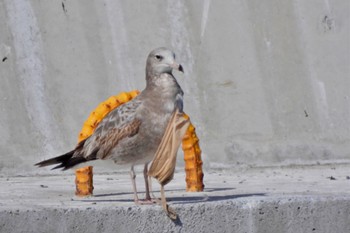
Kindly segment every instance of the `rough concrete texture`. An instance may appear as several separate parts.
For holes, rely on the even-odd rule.
[[[93,1],[74,1],[0,0],[0,144],[1,152],[0,171],[4,174],[35,174],[33,163],[65,152],[74,146],[82,124],[92,110],[102,101],[120,92],[144,88],[144,71],[146,55],[155,47],[166,46],[173,48],[185,69],[185,75],[175,73],[185,92],[185,107],[197,129],[203,151],[205,167],[220,167],[224,164],[244,164],[256,166],[291,164],[350,162],[350,102],[349,98],[350,80],[350,1],[338,0],[315,0],[227,1],[196,0],[190,1],[117,1],[113,0]]]
[[[122,173],[100,174],[94,176],[95,185],[94,196],[87,198],[79,198],[74,196],[73,176],[69,174],[62,176],[6,177],[0,178],[0,232],[185,232],[198,232],[297,233],[305,232],[316,233],[343,233],[350,232],[350,166],[321,166],[313,167],[288,168],[250,169],[243,171],[217,170],[206,173],[205,180],[206,187],[203,193],[185,193],[184,172],[176,172],[174,181],[165,187],[169,205],[178,213],[179,219],[174,222],[167,217],[160,206],[155,205],[147,206],[135,206],[133,202],[130,180],[128,174]],[[142,177],[137,177],[138,186],[142,197],[144,190]],[[154,184],[155,195],[159,196],[159,186]]]
[[[0,203],[0,232],[255,232],[316,232],[343,233],[350,232],[350,210],[349,167],[341,165],[298,168],[243,169],[250,167],[301,164],[337,164],[350,162],[350,13],[350,1],[338,0],[245,1],[177,0],[158,1],[154,0],[140,1],[74,1],[0,0]],[[150,50],[161,45],[171,47],[185,68],[185,75],[175,73],[185,92],[185,110],[191,117],[201,141],[205,171],[205,193],[185,193],[184,173],[178,171],[174,181],[166,187],[171,206],[179,213],[179,221],[170,221],[159,206],[135,206],[132,202],[131,187],[127,173],[101,173],[124,169],[100,163],[95,169],[95,193],[93,197],[82,199],[74,197],[73,175],[47,176],[61,173],[33,167],[33,163],[70,150],[75,145],[80,128],[90,112],[102,101],[120,92],[144,88],[144,62]],[[233,165],[240,165],[236,171]]]

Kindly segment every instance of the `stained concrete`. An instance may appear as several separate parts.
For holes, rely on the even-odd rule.
[[[0,179],[0,232],[245,232],[249,233],[266,232],[274,233],[289,232],[345,233],[350,231],[350,166],[306,166],[308,167],[250,169],[238,171],[226,170],[214,170],[205,174],[205,191],[198,193],[191,193],[185,192],[184,174],[181,170],[176,172],[174,181],[165,187],[169,205],[177,211],[179,218],[174,222],[167,217],[159,205],[134,206],[131,190],[131,186],[128,174],[124,173],[99,174],[94,176],[94,196],[86,198],[79,198],[74,196],[74,176],[69,174],[57,176],[13,177],[4,177]],[[141,198],[145,194],[141,177],[137,176],[137,181]],[[155,195],[159,196],[159,186],[154,184]]]

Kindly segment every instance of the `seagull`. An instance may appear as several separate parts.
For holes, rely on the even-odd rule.
[[[171,134],[169,123],[174,119],[174,113],[183,113],[183,91],[172,73],[174,69],[183,73],[183,67],[175,61],[175,53],[164,47],[152,50],[148,56],[146,63],[146,87],[137,97],[113,110],[108,114],[104,118],[98,125],[92,135],[76,145],[74,149],[60,156],[45,160],[34,165],[41,167],[57,164],[53,169],[59,169],[66,170],[74,167],[82,163],[99,159],[104,160],[108,159],[113,161],[117,164],[123,164],[131,166],[130,172],[134,194],[134,200],[136,204],[141,204],[152,202],[149,192],[148,175],[148,165],[159,151],[160,144],[166,142],[163,138],[167,130]],[[134,165],[144,164],[144,175],[146,187],[146,199],[142,200],[138,199],[135,178]]]

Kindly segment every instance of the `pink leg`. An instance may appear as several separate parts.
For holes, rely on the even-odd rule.
[[[150,188],[148,180],[148,164],[147,162],[144,166],[143,175],[144,175],[145,185],[145,199],[147,200],[151,200],[150,193]]]
[[[131,167],[130,174],[132,182],[133,189],[134,195],[134,200],[135,204],[140,205],[149,204],[153,204],[154,202],[151,198],[149,192],[149,187],[147,177],[148,175],[147,176],[148,171],[147,164],[145,166],[144,172],[144,176],[146,173],[145,181],[147,180],[147,182],[145,182],[146,185],[146,198],[145,200],[141,200],[138,198],[136,184],[136,180],[135,182],[136,175],[134,171],[134,166]]]
[[[159,199],[153,194],[152,187],[151,177],[149,176],[148,175],[148,164],[149,163],[145,164],[144,171],[143,170],[145,183],[146,193],[146,200],[150,201],[150,203],[156,203],[160,204],[161,203],[160,199]],[[152,198],[151,196],[152,193]]]
[[[134,194],[134,201],[137,205],[139,201],[137,193],[136,184],[136,180],[135,182],[136,175],[134,171],[134,167],[133,165],[131,166],[130,175],[132,183],[133,190]]]
[[[164,210],[169,217],[170,218],[173,220],[176,220],[177,219],[177,215],[175,211],[175,210],[168,206],[167,202],[166,201],[164,187],[165,186],[161,185],[161,204]]]

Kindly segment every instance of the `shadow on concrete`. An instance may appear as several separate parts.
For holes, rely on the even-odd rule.
[[[101,194],[94,195],[90,198],[99,197],[104,197],[113,196],[128,195],[133,195],[133,192],[119,192],[121,193],[117,193]],[[141,193],[143,192],[139,192],[137,193]]]
[[[98,194],[92,196],[94,197],[105,197],[112,196],[129,195],[133,195],[133,192],[121,192],[119,193]],[[205,188],[203,192],[201,193],[212,192],[228,191],[232,190],[237,189],[232,187],[227,187],[229,188]],[[182,192],[185,190],[183,189],[167,189],[164,191],[169,192]],[[142,191],[140,192],[137,193],[139,194],[143,194],[146,192]],[[152,193],[159,193],[159,191],[155,191]]]
[[[224,191],[228,191],[236,189],[237,188],[232,187],[228,187],[226,188],[205,188],[203,192],[217,192]]]
[[[174,220],[171,221],[177,226],[182,227],[183,225],[179,215],[176,216],[178,217]]]
[[[213,202],[229,200],[240,198],[258,196],[265,196],[265,193],[251,193],[253,194],[249,194],[227,195],[218,195],[212,196],[208,195],[198,196],[173,197],[167,198],[167,201],[171,203],[172,204],[191,204],[196,203]],[[101,202],[132,202],[133,204],[134,200],[132,199],[94,199],[94,197],[100,197],[111,196],[114,194],[100,194],[102,195],[98,195],[94,196],[87,200],[75,200],[73,201],[90,202],[96,203]],[[119,193],[115,195],[121,195]]]
[[[239,198],[249,197],[256,196],[265,196],[265,193],[254,193],[250,194],[231,195],[227,195],[217,196],[219,195],[213,196],[208,196],[210,195],[202,196],[182,197],[174,197],[168,198],[168,201],[174,204],[189,204],[207,202],[215,202],[220,201],[231,200]]]

